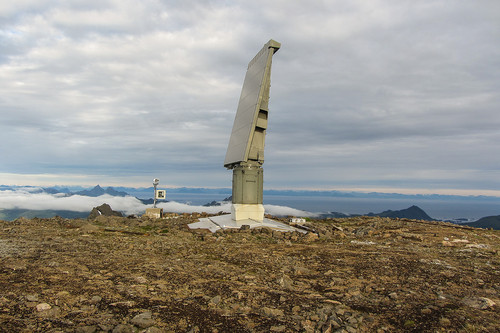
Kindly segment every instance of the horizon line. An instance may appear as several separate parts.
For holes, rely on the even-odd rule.
[[[390,194],[401,195],[438,195],[449,196],[472,197],[484,196],[500,198],[500,190],[477,190],[455,189],[442,189],[436,190],[412,188],[396,188],[380,187],[372,188],[360,187],[324,188],[302,187],[292,188],[276,187],[264,189],[264,191],[295,191],[299,192],[303,191],[318,192],[364,193],[368,194],[371,193]],[[0,184],[0,186],[31,187],[49,188],[54,187],[73,187],[92,188],[97,186],[114,188],[119,187],[123,188],[144,189],[154,187],[152,186],[145,186],[109,185],[104,185],[98,184],[94,185],[76,184],[69,185],[65,184],[38,185],[24,184]],[[190,189],[210,189],[214,190],[219,189],[231,189],[231,187],[207,186],[202,187],[198,186],[183,186],[168,184],[159,187],[170,189],[179,189],[183,188]]]

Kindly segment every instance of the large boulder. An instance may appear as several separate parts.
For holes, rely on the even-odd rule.
[[[98,217],[99,216],[116,216],[120,217],[124,216],[120,212],[112,210],[112,208],[107,204],[105,203],[101,205],[93,208],[88,217],[88,219],[94,219]]]

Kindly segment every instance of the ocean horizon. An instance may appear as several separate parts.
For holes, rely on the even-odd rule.
[[[415,205],[421,208],[430,216],[435,219],[442,220],[454,220],[463,218],[470,221],[474,221],[485,216],[500,215],[500,198],[496,199],[468,200],[463,198],[459,199],[437,199],[401,198],[359,198],[324,196],[319,195],[311,196],[300,195],[296,196],[264,194],[264,204],[284,206],[315,213],[319,213],[338,212],[348,214],[358,214],[379,213],[388,210],[401,210]],[[226,198],[225,194],[203,193],[172,193],[167,192],[167,200],[190,204],[191,205],[203,205],[215,201],[221,201]]]

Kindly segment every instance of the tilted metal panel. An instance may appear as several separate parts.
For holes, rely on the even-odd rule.
[[[238,163],[248,161],[248,157],[250,152],[250,147],[255,129],[258,121],[258,114],[262,106],[262,102],[267,110],[267,101],[261,100],[269,95],[269,91],[270,72],[272,56],[279,48],[280,44],[271,39],[256,56],[249,63],[242,90],[225,159],[224,166],[230,167]]]

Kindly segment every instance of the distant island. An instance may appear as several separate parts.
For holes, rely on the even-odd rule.
[[[500,215],[496,216],[492,216],[484,217],[475,222],[465,223],[464,224],[472,227],[481,228],[490,228],[496,230],[500,230]]]
[[[363,216],[373,216],[395,218],[403,218],[419,220],[436,221],[436,219],[431,218],[427,213],[417,206],[414,205],[406,209],[398,210],[390,210],[384,211],[380,213],[373,213],[363,214]],[[347,214],[336,212],[330,212],[328,213],[320,214],[319,218],[348,218],[357,216],[361,216],[361,214]]]

